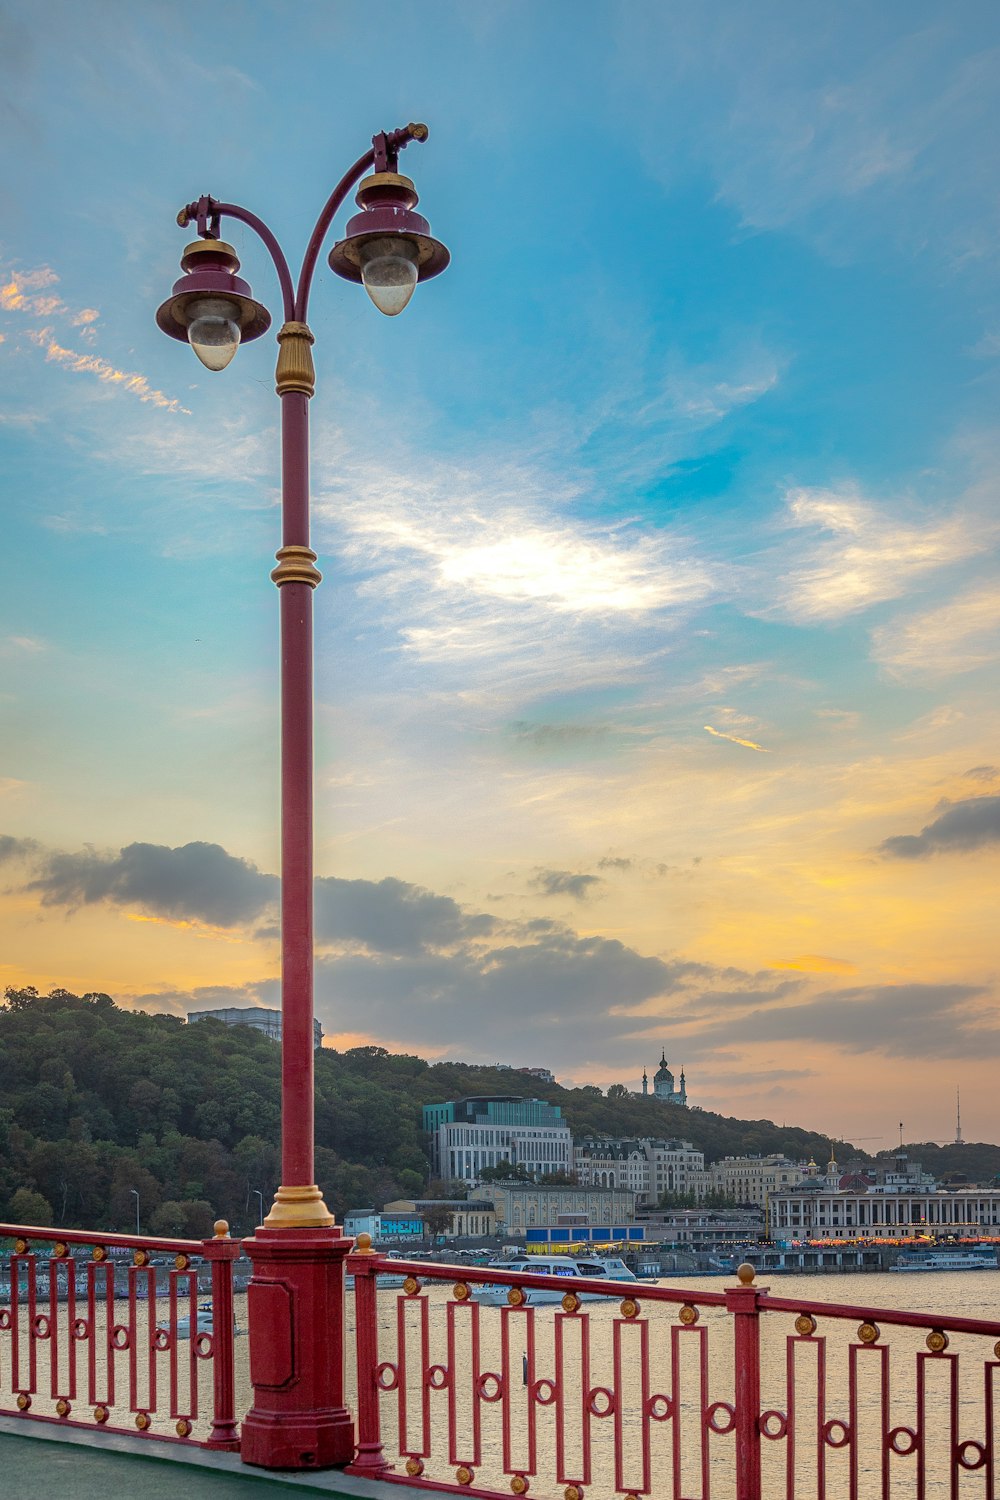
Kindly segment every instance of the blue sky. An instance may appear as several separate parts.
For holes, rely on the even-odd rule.
[[[988,4],[910,5],[429,4],[382,17],[350,4],[5,5],[2,9],[0,298],[4,536],[0,631],[4,980],[107,989],[123,1001],[183,1011],[218,998],[275,998],[276,601],[267,577],[277,539],[277,418],[270,337],[212,376],[152,322],[185,245],[175,211],[203,191],[250,207],[273,226],[295,265],[328,190],[375,130],[425,118],[431,138],[401,158],[454,261],[397,319],[381,319],[360,291],[322,271],[315,287],[314,538],[326,580],[317,596],[318,1015],[340,1046],[369,1037],[431,1055],[548,1063],[564,1079],[636,1082],[663,1045],[704,1107],[795,1120],[845,1136],[947,1138],[961,1081],[967,1136],[995,1134],[990,1091],[999,1044],[993,892],[1000,831],[997,710],[998,77],[1000,18]],[[277,312],[273,274],[249,231],[226,226],[256,294]]]

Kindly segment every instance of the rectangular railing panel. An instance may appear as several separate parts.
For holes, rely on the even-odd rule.
[[[486,1497],[530,1493],[533,1500],[641,1500],[996,1500],[1000,1347],[1000,1322],[774,1296],[751,1283],[716,1292],[574,1277],[571,1282],[534,1273],[385,1261],[370,1253],[350,1257],[358,1295],[359,1340],[364,1305],[369,1362],[358,1361],[359,1390],[370,1394],[355,1472],[376,1473],[394,1483]],[[408,1353],[402,1331],[415,1316],[421,1331],[422,1399],[419,1448],[390,1417],[392,1392],[405,1387]],[[475,1297],[484,1282],[505,1289],[508,1301],[496,1307]],[[401,1293],[376,1292],[381,1273],[409,1276]],[[531,1291],[558,1288],[563,1305],[531,1305]]]
[[[0,1412],[31,1420],[138,1434],[151,1438],[235,1450],[240,1445],[235,1410],[233,1284],[232,1267],[241,1247],[222,1232],[210,1241],[89,1233],[0,1224],[0,1238],[15,1241],[6,1265],[8,1281],[4,1292],[4,1263],[0,1260]],[[173,1256],[173,1264],[160,1276],[152,1258],[156,1252]],[[202,1396],[211,1384],[213,1420],[201,1417]],[[198,1266],[208,1268],[211,1288],[200,1289]],[[111,1250],[130,1255],[132,1264],[115,1263]],[[198,1311],[200,1300],[211,1301],[211,1313]]]

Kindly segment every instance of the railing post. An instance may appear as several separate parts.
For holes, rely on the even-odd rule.
[[[758,1299],[761,1289],[753,1286],[756,1268],[745,1262],[738,1269],[739,1287],[725,1289],[727,1309],[734,1317],[734,1363],[736,1464],[735,1487],[736,1500],[762,1500],[760,1408],[760,1316]]]
[[[214,1226],[214,1238],[203,1242],[205,1259],[211,1262],[213,1335],[213,1423],[205,1447],[239,1452],[240,1437],[235,1414],[235,1391],[233,1263],[241,1252],[240,1242],[230,1239],[228,1222],[219,1219]]]
[[[353,1274],[355,1305],[357,1375],[357,1448],[354,1460],[345,1468],[348,1473],[374,1478],[392,1469],[384,1455],[380,1431],[379,1390],[377,1376],[378,1362],[377,1277],[370,1235],[363,1233],[358,1236],[354,1253],[346,1261],[348,1274]]]

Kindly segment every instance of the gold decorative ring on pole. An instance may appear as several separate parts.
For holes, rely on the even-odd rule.
[[[312,398],[315,391],[315,373],[311,350],[314,338],[307,325],[301,322],[291,321],[285,323],[276,336],[280,346],[276,372],[276,390],[279,396],[296,391]]]
[[[310,547],[299,545],[288,545],[279,549],[276,554],[278,565],[270,574],[271,579],[279,588],[284,584],[295,582],[304,582],[315,588],[322,580],[322,575],[316,567],[317,554]]]

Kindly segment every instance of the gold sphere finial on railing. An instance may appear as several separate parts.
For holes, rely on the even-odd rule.
[[[357,1235],[354,1250],[355,1254],[373,1254],[372,1241],[371,1233],[366,1232],[362,1232]]]
[[[213,1228],[214,1238],[229,1238],[230,1228],[228,1221],[220,1219],[214,1222]]]
[[[748,1287],[753,1283],[756,1273],[755,1267],[751,1264],[745,1262],[740,1265],[737,1270],[737,1277],[741,1285]]]

